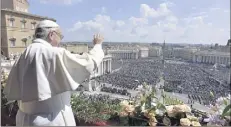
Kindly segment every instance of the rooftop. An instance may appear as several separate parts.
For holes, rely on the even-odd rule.
[[[226,52],[212,51],[199,51],[195,53],[197,54],[210,55],[219,55],[226,56],[230,56],[230,53]]]
[[[6,12],[18,14],[23,15],[34,17],[38,18],[47,19],[51,20],[56,22],[57,21],[53,18],[48,17],[44,16],[41,16],[37,15],[24,12],[17,11],[8,9],[1,9],[1,12]]]

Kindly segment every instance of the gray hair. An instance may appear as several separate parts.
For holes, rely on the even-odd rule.
[[[49,33],[54,30],[57,30],[59,28],[49,28],[43,27],[45,28],[36,28],[34,38],[37,39],[37,38],[42,39],[48,41],[48,37],[47,39]]]

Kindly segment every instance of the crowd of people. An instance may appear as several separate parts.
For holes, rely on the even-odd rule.
[[[199,96],[203,102],[204,103],[208,103],[215,100],[217,98],[221,96],[225,96],[229,93],[230,85],[227,80],[223,81],[217,80],[217,78],[212,74],[208,73],[209,68],[200,67],[203,65],[193,64],[194,63],[186,64],[180,64],[166,63],[166,68],[164,69],[166,84],[165,82],[165,87],[166,87],[174,92],[178,92],[186,94],[194,95],[195,96]],[[210,97],[210,92],[212,92],[213,93],[215,97],[213,98]],[[220,73],[220,76],[224,76],[225,78],[225,74]],[[216,71],[219,72],[219,70]]]
[[[89,94],[82,93],[78,96],[81,98],[83,98],[87,100],[87,101],[96,102],[100,102],[98,101],[103,102],[104,102],[108,104],[118,104],[122,101],[121,100],[116,98],[112,98],[108,95],[100,94],[89,95]]]
[[[102,92],[106,92],[118,94],[122,95],[129,96],[132,94],[128,92],[127,89],[123,89],[108,87],[102,87],[101,90]]]
[[[187,94],[191,96],[195,97],[194,100],[200,101],[203,105],[212,102],[217,98],[221,96],[226,96],[230,91],[230,80],[226,80],[229,78],[229,69],[225,68],[218,70],[212,72],[212,66],[200,64],[179,62],[165,62],[165,66],[163,67],[162,61],[157,59],[138,59],[136,60],[124,60],[124,62],[121,70],[117,72],[110,74],[101,76],[96,78],[101,82],[103,82],[111,84],[115,87],[119,87],[119,88],[135,90],[138,86],[144,82],[151,85],[154,85],[158,83],[162,72],[164,73],[164,77],[165,81],[164,87],[166,91]],[[210,91],[215,95],[212,99],[210,96]],[[196,96],[201,99],[196,99]]]
[[[160,61],[156,60],[150,60],[138,59],[136,60],[123,60],[123,65],[121,69],[117,72],[110,74],[101,76],[96,78],[98,81],[107,83],[111,84],[115,87],[119,87],[124,89],[128,89],[135,90],[138,86],[144,82],[145,82],[148,84],[155,84],[159,81],[160,69],[161,71]]]

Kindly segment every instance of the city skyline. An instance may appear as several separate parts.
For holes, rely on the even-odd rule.
[[[100,1],[80,0],[58,0],[58,2],[53,0],[43,0],[35,1],[29,0],[30,4],[30,13],[47,16],[57,19],[58,24],[62,27],[63,33],[65,37],[63,41],[91,41],[93,33],[98,32],[103,33],[105,37],[105,41],[112,42],[163,42],[163,40],[170,42],[196,44],[200,43],[203,44],[213,44],[217,43],[220,45],[225,45],[230,37],[230,17],[229,0],[225,0],[221,1],[217,0],[210,0],[198,1],[200,0],[190,1],[175,0],[167,1],[159,0],[155,1],[147,0],[124,1],[120,0],[114,1],[98,0]]]

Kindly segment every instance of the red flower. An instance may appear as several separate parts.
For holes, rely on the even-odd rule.
[[[107,126],[107,123],[102,121],[98,122],[95,122],[94,125],[97,126]]]

